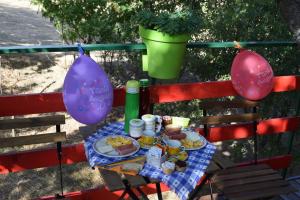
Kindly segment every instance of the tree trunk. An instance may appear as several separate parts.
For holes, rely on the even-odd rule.
[[[289,26],[290,30],[292,31],[297,42],[300,46],[300,0],[277,0],[278,5],[282,16]]]

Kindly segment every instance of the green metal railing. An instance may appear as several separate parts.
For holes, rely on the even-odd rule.
[[[242,48],[251,47],[277,47],[288,46],[295,47],[297,46],[296,42],[292,41],[249,41],[245,42],[196,42],[187,44],[187,48],[235,48],[238,43]],[[78,51],[77,45],[44,45],[38,46],[20,46],[0,47],[0,54],[24,53],[52,52],[61,52]],[[87,45],[81,44],[82,48],[86,51],[102,51],[106,50],[111,51],[115,50],[136,51],[142,51],[146,50],[146,46],[142,43],[136,44],[85,44]]]

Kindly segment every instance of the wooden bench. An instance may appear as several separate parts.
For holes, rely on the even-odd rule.
[[[57,143],[57,155],[59,163],[60,185],[61,190],[61,194],[57,194],[56,197],[59,198],[63,197],[63,189],[62,166],[62,142],[66,140],[66,132],[61,132],[61,125],[65,123],[65,115],[55,115],[53,116],[34,117],[24,118],[2,119],[0,121],[0,130],[17,129],[32,128],[48,126],[56,126],[56,131],[52,133],[37,134],[31,135],[20,136],[0,137],[0,148],[4,148],[20,146],[47,143]]]

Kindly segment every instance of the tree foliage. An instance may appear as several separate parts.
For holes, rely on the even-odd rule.
[[[43,16],[50,18],[54,24],[62,33],[63,39],[68,42],[73,42],[80,41],[85,43],[98,42],[96,43],[115,42],[127,42],[134,41],[137,37],[137,24],[134,23],[137,13],[142,9],[147,8],[153,12],[164,11],[171,11],[173,12],[177,10],[178,6],[182,8],[188,8],[192,4],[188,1],[168,1],[130,0],[58,0],[32,0],[33,3],[40,5]]]
[[[145,28],[150,29],[169,34],[170,35],[187,34],[191,34],[196,32],[199,31],[201,23],[201,19],[200,17],[195,11],[191,10],[178,10],[174,12],[160,11],[162,12],[156,13],[155,13],[148,9],[144,9],[146,10],[143,10],[138,13],[136,18],[135,18],[137,23]]]

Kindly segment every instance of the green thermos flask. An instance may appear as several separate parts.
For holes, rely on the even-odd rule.
[[[125,132],[128,133],[129,133],[129,123],[131,119],[136,119],[138,118],[139,110],[139,82],[135,80],[131,80],[126,83],[126,88],[125,107]]]

